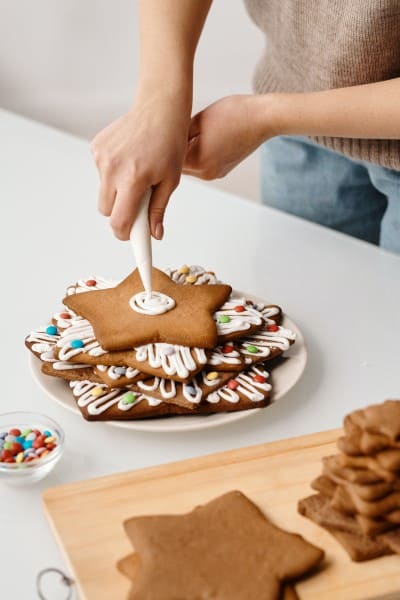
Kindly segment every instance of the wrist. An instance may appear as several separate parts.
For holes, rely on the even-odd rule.
[[[258,128],[264,141],[274,136],[294,134],[296,129],[295,125],[299,117],[298,114],[301,104],[298,100],[300,94],[284,93],[268,93],[254,96],[254,117],[258,124]]]
[[[285,115],[282,99],[283,94],[269,93],[271,94],[256,94],[253,96],[252,105],[253,119],[255,120],[257,129],[260,133],[262,141],[265,141],[277,135],[283,135],[286,128]]]
[[[157,103],[176,113],[177,111],[181,112],[182,116],[189,119],[191,115],[193,90],[192,89],[192,78],[188,79],[182,79],[165,76],[140,78],[137,84],[134,97],[134,105],[148,102]]]

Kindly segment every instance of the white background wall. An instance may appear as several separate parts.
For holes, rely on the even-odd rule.
[[[100,128],[128,109],[132,97],[137,74],[138,40],[137,0],[0,0],[1,27],[0,44],[0,106],[90,139]],[[198,51],[196,62],[195,111],[218,98],[230,94],[250,91],[252,71],[263,44],[261,34],[249,19],[241,0],[214,0]],[[258,175],[257,160],[254,155],[225,179],[214,184],[252,198],[258,198]]]

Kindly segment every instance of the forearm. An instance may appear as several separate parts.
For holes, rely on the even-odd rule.
[[[392,80],[370,84],[310,93],[280,93],[255,96],[254,100],[258,107],[257,113],[259,121],[259,126],[266,139],[271,136],[271,126],[275,135],[300,135],[387,139],[400,139],[400,77]]]
[[[168,94],[178,95],[191,105],[194,57],[198,41],[211,4],[212,0],[140,0],[140,65],[139,70],[138,93],[147,94],[149,90],[160,90]]]

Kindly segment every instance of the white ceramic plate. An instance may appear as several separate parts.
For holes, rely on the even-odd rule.
[[[140,420],[112,421],[106,422],[111,426],[134,430],[153,432],[174,432],[204,429],[228,424],[245,418],[268,407],[227,413],[220,413],[209,415],[178,416]],[[271,403],[280,400],[294,386],[301,376],[305,368],[307,360],[307,353],[302,333],[294,322],[285,315],[282,322],[284,327],[295,332],[297,336],[296,342],[284,355],[289,359],[284,361],[273,369],[272,382]],[[40,369],[41,362],[31,354],[31,369],[35,380],[45,393],[65,408],[80,415],[80,411],[77,406],[67,383],[61,379],[44,375]],[[265,300],[239,292],[235,294],[248,298],[256,302],[266,302]]]

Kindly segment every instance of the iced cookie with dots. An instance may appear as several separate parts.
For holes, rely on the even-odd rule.
[[[128,388],[111,388],[106,385],[88,381],[80,381],[70,382],[71,391],[78,407],[86,420],[132,420],[172,415],[199,415],[238,411],[263,407],[269,403],[269,395],[270,387],[267,382],[268,374],[264,369],[254,368],[229,380],[226,385],[214,392],[210,393],[198,404],[193,409],[163,401],[146,390],[138,390],[137,384]]]
[[[93,369],[99,381],[111,387],[126,387],[149,377],[149,375],[144,373],[137,369],[126,366],[120,366],[96,365]]]
[[[176,269],[166,269],[165,273],[175,282],[182,285],[195,285],[214,284],[221,283],[218,279],[213,271],[208,271],[201,266],[197,265],[183,265]]]
[[[95,365],[126,367],[139,370],[147,375],[187,382],[207,364],[208,352],[201,348],[191,348],[174,344],[157,343],[140,346],[131,350],[116,352],[106,352],[100,345],[96,338],[92,327],[88,320],[77,317],[72,319],[70,327],[62,332],[56,344],[55,353],[60,360]]]
[[[162,400],[162,401],[186,408],[193,411],[200,403],[206,399],[209,394],[221,387],[235,375],[234,373],[211,371],[203,371],[197,375],[189,383],[180,383],[169,380],[157,378],[148,379],[137,383],[135,387],[139,392],[151,395]]]
[[[37,357],[44,363],[52,365],[52,371],[62,376],[62,372],[72,370],[75,372],[78,370],[87,368],[87,364],[79,363],[72,364],[67,361],[58,359],[55,352],[57,342],[60,338],[60,333],[56,326],[52,324],[48,325],[33,331],[26,337],[25,342],[26,347]]]
[[[242,297],[231,296],[220,309],[214,313],[214,319],[217,326],[218,336],[218,343],[224,344],[232,340],[236,340],[244,335],[249,335],[260,329],[264,323],[264,319],[261,312],[255,308],[252,302]]]
[[[263,326],[256,332],[237,341],[239,352],[243,358],[246,365],[255,364],[281,356],[295,342],[296,334],[290,330],[283,327],[269,319],[264,321]]]
[[[119,283],[119,281],[96,276],[88,276],[90,277],[80,279],[74,284],[68,286],[66,292],[67,296],[86,292],[107,289],[114,287]]]
[[[49,362],[43,362],[41,366],[41,372],[46,375],[59,378],[68,381],[77,381],[88,380],[100,383],[102,382],[101,378],[97,375],[92,367],[86,365],[82,366],[66,363],[63,369],[56,368],[57,363]]]
[[[238,347],[233,341],[225,344],[217,346],[211,353],[207,361],[207,367],[214,369],[217,371],[241,371],[245,366],[245,362],[244,358],[240,352]]]

